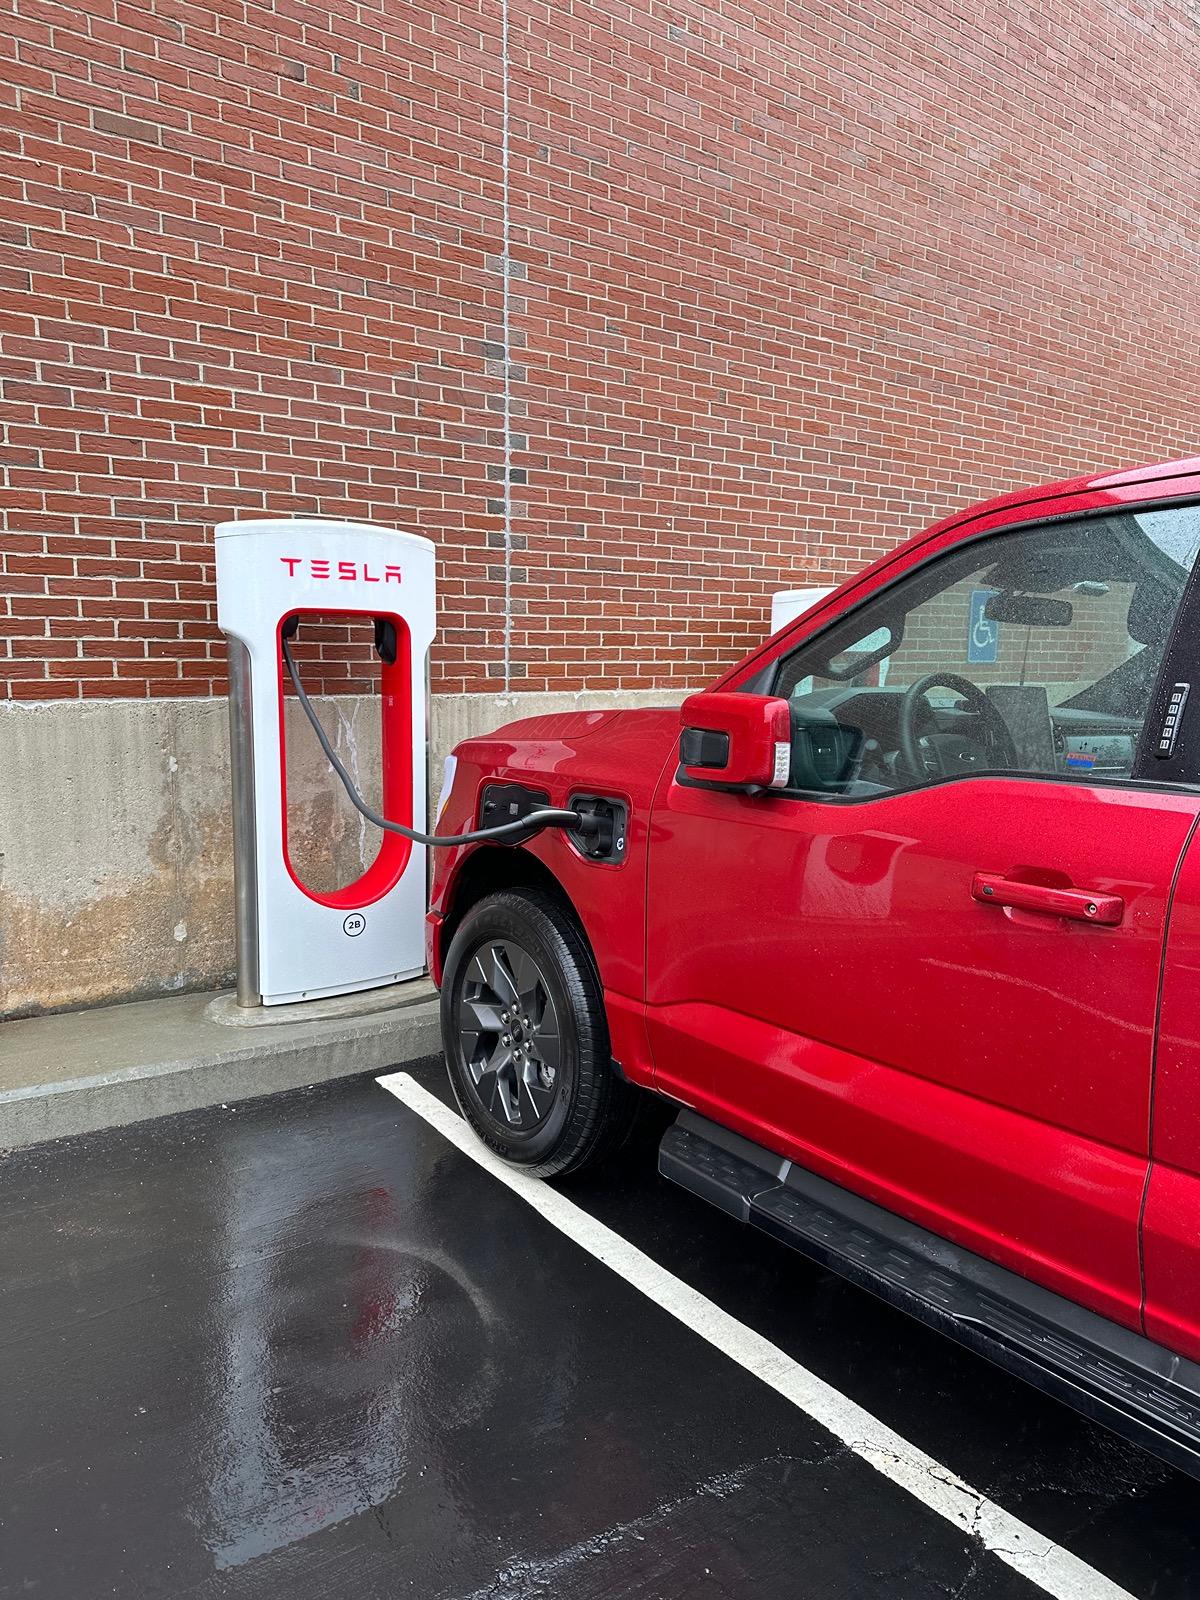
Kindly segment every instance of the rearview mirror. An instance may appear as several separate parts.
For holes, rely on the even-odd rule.
[[[1037,627],[1061,627],[1070,625],[1073,617],[1073,605],[1068,601],[1035,594],[1000,592],[992,595],[985,603],[983,615],[987,621]]]
[[[680,763],[688,780],[732,788],[749,790],[783,788],[788,782],[791,753],[791,717],[788,702],[780,698],[742,693],[705,691],[691,696],[681,705]]]

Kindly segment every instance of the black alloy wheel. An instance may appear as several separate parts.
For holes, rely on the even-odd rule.
[[[453,936],[446,959],[441,992],[442,1037],[451,1083],[462,1113],[489,1148],[536,1176],[574,1172],[598,1161],[618,1144],[630,1128],[636,1104],[635,1093],[614,1071],[599,980],[581,929],[568,907],[550,895],[534,890],[509,890],[485,897],[467,911]]]
[[[552,1109],[561,1053],[558,1020],[544,975],[531,954],[510,938],[486,941],[472,954],[463,977],[459,1017],[459,1041],[463,1059],[483,1109],[494,1119],[503,1118],[510,1127],[527,1132],[541,1125]]]

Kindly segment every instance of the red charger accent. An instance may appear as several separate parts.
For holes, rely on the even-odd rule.
[[[339,610],[336,615],[355,616],[387,615],[396,628],[397,646],[395,663],[381,662],[381,720],[382,813],[388,818],[412,826],[412,723],[411,639],[407,625],[401,616],[362,610]],[[304,609],[287,611],[277,622],[276,646],[279,681],[279,723],[283,856],[289,875],[305,895],[323,905],[344,910],[361,909],[381,899],[399,881],[411,857],[412,842],[397,833],[385,832],[376,858],[359,877],[336,891],[320,892],[305,884],[294,868],[289,850],[284,682],[285,674],[281,645],[283,624],[291,616],[325,616],[329,613]]]

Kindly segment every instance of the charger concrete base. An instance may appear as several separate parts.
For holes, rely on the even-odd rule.
[[[213,1016],[213,1010],[236,1010],[232,997],[201,993],[8,1022],[3,1026],[0,1056],[0,1150],[24,1147],[48,1140],[301,1087],[341,1077],[383,1070],[439,1053],[438,999],[427,979],[341,1000],[294,1007],[270,1026],[231,1026]],[[359,1010],[332,1010],[355,1000]],[[299,1011],[322,1013],[300,1018]]]
[[[274,1029],[293,1023],[377,1015],[437,997],[437,991],[430,978],[422,977],[369,990],[304,1002],[293,1002],[283,1007],[270,1008],[240,1006],[234,991],[224,991],[212,997],[205,1008],[205,1019],[225,1027]]]

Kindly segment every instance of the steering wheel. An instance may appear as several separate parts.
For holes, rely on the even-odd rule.
[[[912,776],[922,781],[965,775],[973,768],[1016,768],[1019,762],[1011,733],[999,710],[981,689],[962,676],[949,672],[933,672],[918,679],[905,690],[899,711],[898,738],[900,758]],[[918,732],[921,709],[928,710],[926,697],[933,687],[948,688],[965,700],[982,724],[983,740],[959,733],[934,730],[923,735]]]

